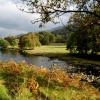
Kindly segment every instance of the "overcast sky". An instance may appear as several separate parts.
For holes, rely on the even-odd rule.
[[[61,24],[57,24],[57,25],[49,23],[44,26],[44,28],[38,28],[38,24],[34,24],[34,26],[31,22],[31,20],[32,20],[37,17],[37,15],[33,15],[28,13],[23,12],[17,9],[16,5],[13,3],[13,0],[0,0],[0,36],[2,35],[15,34],[19,34],[29,32],[33,32],[43,30],[49,30],[56,27],[63,25]],[[68,18],[67,19],[64,15],[62,19],[64,23],[66,22]]]

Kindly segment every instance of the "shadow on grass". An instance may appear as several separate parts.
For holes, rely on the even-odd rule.
[[[74,54],[76,53],[72,54],[70,52],[67,56],[79,58],[88,59],[86,60],[91,60],[100,61],[100,55],[92,54]]]

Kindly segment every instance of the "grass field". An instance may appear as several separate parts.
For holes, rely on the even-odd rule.
[[[70,52],[66,50],[66,45],[62,44],[64,45],[58,45],[60,44],[56,45],[52,45],[44,46],[37,47],[33,50],[26,50],[28,53],[33,54],[45,54],[43,55],[48,54],[65,54]]]

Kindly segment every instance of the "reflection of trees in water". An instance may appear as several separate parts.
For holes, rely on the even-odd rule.
[[[19,55],[19,51],[15,49],[9,50],[11,49],[2,48],[1,50],[0,48],[0,52],[3,54],[8,54],[11,53],[9,54]]]
[[[5,48],[1,48],[0,51],[2,54],[8,54],[9,52],[9,50]]]
[[[19,51],[15,49],[11,50],[10,49],[10,53],[15,55],[19,55]]]
[[[88,75],[91,75],[100,76],[100,65],[92,64],[68,64],[67,62],[67,66],[63,61],[63,63],[58,60],[52,59],[51,58],[49,59],[45,61],[45,60],[41,62],[45,62],[47,63],[47,61],[49,65],[49,63],[55,66],[61,66],[62,69],[63,67],[65,71],[72,73],[84,73]],[[24,54],[20,52],[16,49],[0,49],[0,52],[3,54],[7,55],[11,54],[11,58],[13,54],[14,55],[19,55],[18,61],[21,55],[22,56],[28,58],[28,62],[29,62],[33,60],[34,60],[34,62],[40,63],[40,61],[41,63],[40,59],[36,58],[34,59],[35,58],[31,55]],[[38,61],[35,60],[37,59]]]

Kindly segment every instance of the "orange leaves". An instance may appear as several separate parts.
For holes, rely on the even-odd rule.
[[[40,68],[36,68],[36,70],[35,70],[37,74],[45,76],[48,72],[48,69],[43,67],[38,67]]]
[[[63,87],[72,86],[77,86],[75,87],[79,86],[81,78],[82,77],[78,74],[70,75],[69,74],[64,72],[63,70],[58,68],[55,68],[51,70],[45,75],[45,79],[49,81],[56,81],[62,84]]]
[[[33,78],[32,78],[28,80],[27,83],[27,88],[33,93],[37,92],[37,91],[39,87],[38,81],[37,83],[36,80]]]
[[[5,63],[0,62],[0,67],[1,73],[4,77],[4,83],[1,80],[0,83],[4,84],[5,84],[9,91],[9,94],[13,95],[13,96],[20,92],[23,89],[21,88],[26,88],[30,90],[30,92],[34,95],[39,93],[39,89],[42,87],[46,87],[48,90],[49,92],[49,88],[55,89],[60,88],[65,91],[67,91],[70,87],[74,87],[78,93],[81,93],[82,93],[83,97],[90,96],[92,95],[98,97],[99,99],[100,92],[97,92],[99,91],[88,83],[88,82],[81,81],[79,80],[84,79],[83,77],[84,75],[73,73],[66,73],[65,71],[58,67],[53,66],[51,69],[49,69],[42,67],[37,67],[33,65],[27,64],[26,62],[22,62],[18,64],[11,60]],[[77,93],[72,92],[76,95],[74,96],[81,96],[79,95],[81,94],[77,95]],[[89,95],[86,94],[89,92]]]
[[[54,80],[59,82],[62,83],[65,78],[68,77],[65,73],[65,72],[58,68],[53,68],[52,70],[48,71],[49,72],[45,75],[45,79],[50,80]]]
[[[8,61],[8,62],[3,64],[3,70],[8,71],[6,72],[14,75],[15,75],[19,74],[21,71],[21,69],[18,64],[17,64],[12,60]]]
[[[72,77],[70,84],[71,87],[71,85],[77,87],[80,85],[80,80],[83,78],[78,74],[74,74],[70,77]]]
[[[4,68],[3,67],[3,64],[0,60],[0,69]]]

